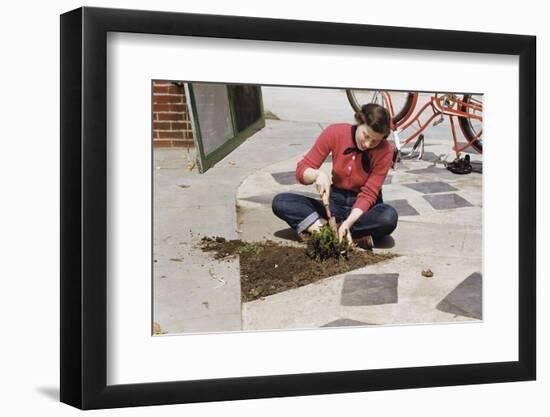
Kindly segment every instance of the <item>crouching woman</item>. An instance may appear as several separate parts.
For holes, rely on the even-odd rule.
[[[363,248],[370,249],[376,241],[392,233],[397,225],[398,216],[396,210],[388,204],[383,203],[382,194],[382,186],[392,164],[393,146],[386,139],[390,132],[390,117],[388,111],[382,106],[371,103],[363,106],[361,110],[355,114],[356,124],[341,123],[329,125],[320,135],[310,150],[296,166],[296,179],[304,185],[314,184],[320,196],[327,194],[331,211],[339,225],[338,232],[340,240],[346,238]],[[305,239],[327,222],[326,209],[320,200],[293,193],[280,193],[273,198],[272,207],[274,214],[283,220],[296,231],[301,239]],[[320,168],[330,153],[332,157],[332,170],[331,177]]]

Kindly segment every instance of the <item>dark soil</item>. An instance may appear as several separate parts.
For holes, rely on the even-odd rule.
[[[227,240],[221,237],[208,238],[204,236],[200,245],[203,251],[212,252],[215,259],[221,259],[239,255],[240,259],[241,285],[241,298],[243,302],[254,300],[290,289],[300,287],[317,281],[324,278],[340,274],[398,256],[390,253],[374,253],[369,251],[355,250],[350,252],[346,258],[324,260],[312,259],[305,247],[286,246],[272,241],[258,242],[246,242],[239,240]]]

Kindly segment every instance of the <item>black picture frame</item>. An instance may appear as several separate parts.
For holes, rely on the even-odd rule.
[[[82,409],[89,409],[338,393],[532,380],[536,378],[536,230],[536,38],[532,36],[275,19],[95,8],[84,7],[61,15],[61,294],[61,401]],[[106,38],[108,32],[120,32],[328,44],[514,55],[519,57],[519,149],[517,162],[519,166],[519,356],[518,361],[437,366],[264,376],[107,386],[107,267],[107,185]]]

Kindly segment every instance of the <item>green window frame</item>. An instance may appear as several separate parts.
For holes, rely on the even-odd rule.
[[[231,85],[238,85],[236,84],[225,84],[227,95],[233,136],[224,142],[218,147],[208,153],[205,152],[199,118],[197,112],[197,106],[193,84],[190,82],[185,84],[186,88],[186,94],[189,98],[192,127],[195,144],[198,151],[197,153],[199,165],[199,172],[204,173],[224,158],[244,142],[248,138],[258,131],[265,127],[263,100],[261,86],[255,85],[258,90],[258,103],[260,110],[258,119],[241,131],[239,132],[237,128],[235,103],[231,89]]]

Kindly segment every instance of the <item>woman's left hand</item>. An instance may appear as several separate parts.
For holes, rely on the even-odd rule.
[[[340,226],[338,230],[338,237],[340,242],[344,241],[343,240],[343,239],[347,239],[350,245],[354,242],[352,239],[349,225],[345,222],[343,222]]]

